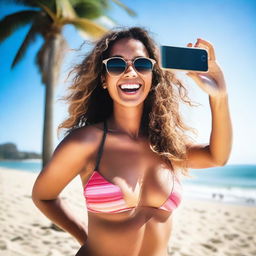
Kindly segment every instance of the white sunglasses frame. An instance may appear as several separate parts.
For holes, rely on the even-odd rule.
[[[155,60],[150,58],[144,57],[138,57],[132,60],[125,60],[124,58],[116,56],[117,57],[111,57],[103,60],[102,63],[106,65],[105,66],[107,73],[111,76],[115,76],[115,77],[123,75],[126,71],[129,66],[130,61],[131,63],[131,64],[136,73],[143,75],[147,75],[142,73],[141,73],[138,71],[137,70],[134,66],[134,62],[139,59],[147,59],[152,63],[152,67],[151,72],[153,71],[154,66],[156,62]],[[114,75],[109,72],[107,66],[107,62],[111,59],[119,59],[123,60],[126,64],[126,67],[124,71],[118,75]]]

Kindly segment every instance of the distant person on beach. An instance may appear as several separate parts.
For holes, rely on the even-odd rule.
[[[186,46],[207,49],[209,56],[209,69],[207,73],[193,72],[186,73],[208,94],[212,117],[212,129],[208,145],[200,145],[191,141],[187,132],[193,130],[183,123],[179,108],[179,102],[191,103],[185,87],[170,70],[163,70],[159,63],[159,49],[146,30],[137,26],[126,29],[114,29],[97,41],[95,46],[82,62],[74,68],[75,76],[67,98],[69,105],[69,117],[58,127],[67,129],[67,135],[57,147],[51,159],[38,176],[33,189],[33,200],[37,207],[54,223],[77,239],[81,246],[76,256],[154,256],[167,256],[168,243],[172,230],[173,211],[180,205],[182,192],[179,174],[188,175],[189,168],[207,168],[225,165],[229,157],[232,141],[232,130],[229,112],[227,90],[223,73],[215,58],[214,48],[211,43],[199,38],[194,44],[190,43]],[[67,208],[60,197],[60,193],[77,175],[81,176],[88,215],[88,224],[84,225],[82,221],[77,218],[76,213]]]

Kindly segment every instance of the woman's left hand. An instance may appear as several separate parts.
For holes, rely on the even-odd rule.
[[[227,94],[226,85],[223,73],[220,67],[215,58],[215,54],[214,49],[212,44],[202,39],[197,39],[197,41],[194,46],[196,48],[202,48],[207,50],[208,52],[208,70],[207,72],[203,72],[191,71],[186,74],[193,79],[199,86],[201,88],[210,96],[215,97],[219,97],[224,96]],[[192,43],[190,43],[186,45],[189,47],[192,47]]]

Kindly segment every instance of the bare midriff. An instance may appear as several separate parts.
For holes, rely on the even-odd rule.
[[[88,238],[85,244],[78,253],[77,256],[147,256],[168,256],[167,250],[168,242],[171,234],[172,224],[172,214],[169,212],[149,207],[139,207],[130,211],[115,214],[103,213],[96,213],[88,212]]]

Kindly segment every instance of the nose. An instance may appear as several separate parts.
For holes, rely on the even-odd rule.
[[[133,65],[132,61],[128,61],[127,64],[128,65],[124,74],[125,77],[136,77],[137,75],[137,73],[134,68]]]

